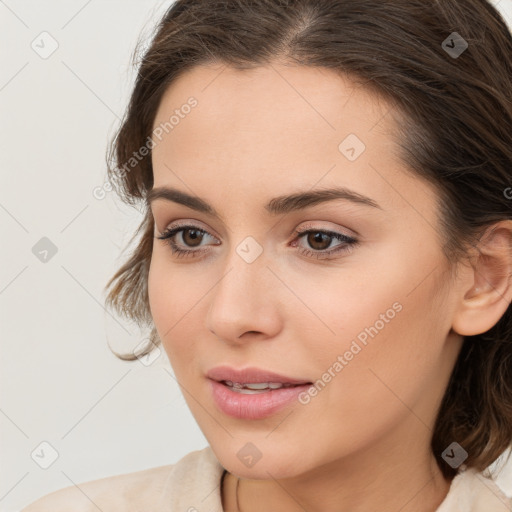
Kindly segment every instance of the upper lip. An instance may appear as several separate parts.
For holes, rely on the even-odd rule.
[[[227,366],[218,366],[211,369],[207,372],[207,377],[217,381],[230,381],[242,384],[253,383],[279,383],[302,384],[308,384],[312,382],[305,379],[300,379],[284,376],[271,371],[254,367],[250,367],[239,369]]]

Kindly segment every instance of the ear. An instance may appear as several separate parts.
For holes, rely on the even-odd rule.
[[[459,334],[465,336],[477,335],[485,332],[492,328],[500,319],[506,311],[512,300],[512,287],[511,283],[512,269],[512,220],[505,220],[488,227],[480,239],[471,265],[473,270],[468,273],[461,289],[461,297],[453,318],[452,329]]]

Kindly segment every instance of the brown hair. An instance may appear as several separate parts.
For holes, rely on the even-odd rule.
[[[486,0],[178,0],[168,9],[138,67],[138,74],[126,114],[110,149],[108,177],[121,200],[133,206],[141,199],[145,216],[132,240],[142,233],[136,248],[106,286],[110,290],[105,303],[140,325],[152,326],[150,342],[140,356],[160,342],[150,314],[147,287],[148,270],[152,254],[154,219],[144,200],[153,183],[151,155],[133,161],[133,156],[151,136],[155,115],[164,91],[181,74],[197,65],[215,62],[242,69],[260,66],[278,59],[300,65],[325,67],[345,74],[368,90],[388,100],[403,117],[393,136],[404,163],[416,175],[433,183],[438,191],[444,255],[453,263],[465,256],[467,248],[491,223],[511,218],[511,202],[505,192],[512,178],[512,36],[500,13]],[[432,450],[445,477],[452,478],[457,472],[440,455],[455,440],[469,453],[465,464],[483,472],[512,442],[512,314],[510,306],[496,325],[484,334],[466,337],[438,413],[432,439]],[[460,55],[449,54],[449,48],[460,47],[456,31],[469,45]],[[122,359],[136,360],[135,354],[117,355]]]

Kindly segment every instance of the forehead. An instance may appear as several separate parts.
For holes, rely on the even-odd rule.
[[[174,114],[176,122],[155,146],[152,153],[155,185],[182,185],[184,179],[196,193],[208,196],[217,195],[219,201],[229,197],[229,189],[250,194],[251,189],[265,190],[267,197],[289,192],[291,183],[298,188],[312,188],[316,183],[320,186],[347,186],[374,197],[382,205],[408,207],[405,197],[420,193],[426,203],[432,190],[418,178],[404,171],[403,163],[398,159],[398,149],[391,138],[395,125],[394,111],[389,104],[346,76],[327,69],[275,63],[249,70],[238,70],[222,64],[195,67],[181,75],[165,92],[156,115],[153,128],[164,126]],[[183,108],[192,96],[197,103],[193,108]],[[216,183],[224,192],[214,189]]]
[[[326,69],[273,63],[253,69],[241,70],[219,64],[195,67],[181,75],[165,92],[154,122],[154,127],[166,122],[174,109],[178,109],[192,96],[198,100],[198,106],[194,108],[194,130],[211,128],[211,123],[216,123],[216,131],[210,135],[220,136],[224,133],[235,132],[251,137],[268,134],[271,141],[274,137],[284,125],[288,128],[284,135],[290,134],[290,139],[316,138],[335,135],[340,136],[347,128],[362,135],[369,131],[380,121],[386,123],[385,115],[390,109],[389,105],[379,97],[366,91],[361,85],[331,70]],[[186,131],[186,122],[173,135]]]

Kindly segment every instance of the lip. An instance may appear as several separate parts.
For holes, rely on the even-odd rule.
[[[239,369],[227,366],[220,366],[210,369],[207,373],[207,377],[215,381],[219,382],[227,380],[243,384],[250,383],[261,383],[268,382],[299,385],[300,384],[311,384],[311,382],[306,379],[301,379],[284,376],[271,371],[254,367],[250,367]]]
[[[299,395],[307,390],[312,384],[304,384],[286,388],[274,389],[255,394],[245,394],[233,391],[226,385],[221,382],[209,379],[210,388],[214,402],[221,411],[227,415],[240,419],[249,420],[255,420],[264,418],[272,415],[294,402],[298,402]]]
[[[311,381],[284,376],[277,373],[262,369],[253,367],[238,369],[227,366],[220,366],[210,369],[207,374],[214,403],[224,414],[240,419],[251,420],[262,419],[276,413],[292,403],[298,401],[298,396],[312,385]],[[273,383],[292,384],[293,387],[274,389],[254,394],[247,394],[234,391],[221,381],[227,380],[241,384],[252,383]]]

